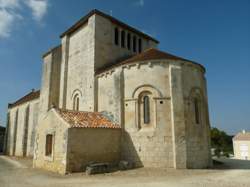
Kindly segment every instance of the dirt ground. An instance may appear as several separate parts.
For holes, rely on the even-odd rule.
[[[86,176],[85,173],[76,173],[64,176],[42,170],[35,169],[31,168],[32,164],[30,159],[11,158],[2,156],[0,156],[0,187],[81,187],[86,186],[90,187],[94,186],[101,187],[121,187],[126,186],[137,187],[141,186],[146,187],[205,187],[250,187],[250,161],[244,161],[229,159],[219,159],[217,160],[224,163],[215,167],[217,169],[191,170],[160,169],[150,168],[143,168],[125,171],[119,171],[111,173]]]

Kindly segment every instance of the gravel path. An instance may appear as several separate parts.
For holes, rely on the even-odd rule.
[[[224,159],[220,159],[218,160],[226,164],[220,165],[217,169],[203,170],[186,170],[142,168],[140,169],[126,171],[122,171],[106,174],[87,176],[85,174],[81,173],[74,174],[63,176],[49,172],[30,168],[31,166],[31,160],[12,158],[13,162],[5,160],[10,158],[6,157],[0,156],[0,187],[82,187],[86,186],[91,187],[95,186],[98,187],[123,187],[128,186],[133,187],[137,187],[141,186],[146,187],[205,187],[250,187],[250,161],[241,162],[243,161]],[[20,164],[14,164],[14,162],[18,162]],[[27,167],[23,167],[24,164]]]

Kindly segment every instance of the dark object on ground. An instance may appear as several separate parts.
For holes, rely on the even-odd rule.
[[[120,161],[118,166],[119,168],[119,170],[125,170],[132,169],[133,168],[133,164],[130,162],[123,160],[121,161]]]
[[[94,174],[107,173],[111,171],[111,167],[109,163],[91,163],[93,164],[89,164],[86,168],[86,174],[89,175]]]

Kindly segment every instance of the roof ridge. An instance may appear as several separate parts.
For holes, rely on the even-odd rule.
[[[117,67],[127,64],[132,64],[130,63],[138,62],[154,60],[160,60],[164,59],[169,60],[177,60],[189,62],[200,66],[204,71],[205,73],[205,68],[200,64],[190,60],[168,53],[157,48],[152,47],[147,49],[146,49],[140,53],[136,54],[131,57],[130,57],[125,60],[119,62],[115,64],[110,64],[112,65],[103,68],[96,71],[95,74],[99,74],[114,68]]]
[[[144,37],[151,40],[156,41],[154,42],[158,43],[160,42],[151,36],[143,32],[136,28],[125,23],[110,15],[104,12],[97,9],[93,9],[86,14],[86,15],[81,18],[70,27],[64,32],[60,35],[61,38],[66,35],[72,33],[84,24],[88,19],[90,17],[95,14],[97,14],[110,20],[121,26],[125,27],[129,30],[143,36]]]
[[[22,104],[35,99],[39,97],[40,95],[40,90],[36,90],[32,89],[31,91],[19,99],[12,103],[10,103],[8,104],[8,108],[11,108]],[[33,93],[33,97],[29,98],[27,97],[32,96]]]

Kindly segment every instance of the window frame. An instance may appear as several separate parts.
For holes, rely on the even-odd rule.
[[[44,146],[45,150],[44,155],[45,160],[49,161],[53,161],[54,157],[54,153],[55,137],[55,132],[49,132],[45,134],[45,148]],[[49,154],[47,154],[47,136],[51,136],[52,137],[51,140],[51,145],[50,150],[51,148],[51,153]]]
[[[148,125],[149,123],[150,125],[150,99],[148,95],[144,95],[146,96],[143,96],[143,123]]]

